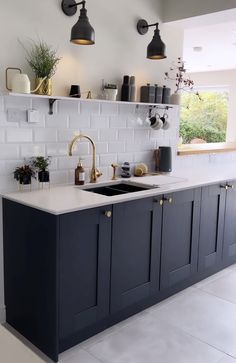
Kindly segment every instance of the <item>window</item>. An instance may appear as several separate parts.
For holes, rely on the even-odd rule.
[[[200,94],[201,100],[193,93],[183,93],[181,99],[180,126],[180,137],[183,144],[200,144],[209,143],[226,142],[226,134],[228,114],[229,94],[229,90],[225,87],[218,88],[214,87],[204,87],[197,90]]]

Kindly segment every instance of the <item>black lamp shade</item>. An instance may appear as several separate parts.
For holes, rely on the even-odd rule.
[[[156,28],[154,32],[154,36],[150,44],[148,45],[147,50],[147,57],[148,59],[157,60],[166,58],[165,51],[166,51],[166,47],[160,37],[160,32],[158,28]]]
[[[93,28],[89,22],[89,20],[87,16],[87,10],[83,7],[80,11],[80,15],[77,23],[72,27],[71,34],[71,42],[81,45],[91,45],[95,43],[95,32]]]

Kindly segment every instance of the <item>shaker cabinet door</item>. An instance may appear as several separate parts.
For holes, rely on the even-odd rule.
[[[163,219],[162,236],[161,272],[161,290],[171,288],[191,278],[196,273],[197,269],[198,242],[199,234],[200,205],[201,193],[201,189],[193,189],[185,191],[177,192],[173,194],[164,195]]]
[[[228,188],[226,195],[225,219],[224,237],[223,248],[223,261],[224,267],[231,264],[236,263],[236,181],[227,182]]]
[[[222,264],[222,249],[223,237],[224,221],[225,203],[226,189],[219,184],[207,186],[202,188],[201,210],[200,227],[199,254],[199,259],[198,268],[199,272],[212,273],[220,268]]]
[[[111,280],[111,313],[114,313],[138,303],[147,298],[158,293],[159,289],[160,246],[161,232],[161,223],[162,209],[159,203],[151,198],[150,198],[114,205],[112,239],[112,257]]]
[[[105,211],[111,211],[111,207],[107,206],[105,207],[66,214],[60,217],[60,232],[59,269],[60,299],[59,313],[60,319],[60,331],[61,347],[68,345],[73,336],[79,336],[79,332],[100,321],[109,315],[110,262],[111,228],[111,218],[105,215]]]

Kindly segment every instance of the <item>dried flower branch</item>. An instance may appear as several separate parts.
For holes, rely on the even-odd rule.
[[[187,72],[184,61],[179,56],[177,64],[170,68],[170,72],[165,72],[165,80],[170,80],[175,81],[176,90],[173,92],[177,94],[180,91],[193,92],[194,86],[194,81],[187,76],[186,72]],[[194,92],[197,97],[201,100],[200,94],[198,92]]]

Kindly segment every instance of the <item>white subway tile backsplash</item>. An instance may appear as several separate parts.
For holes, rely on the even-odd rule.
[[[51,171],[50,174],[50,180],[52,184],[67,184],[69,182],[68,177],[68,171]]]
[[[3,112],[4,110],[4,97],[2,96],[0,96],[0,112]]]
[[[75,136],[79,134],[79,129],[75,130],[67,129],[66,130],[62,129],[60,130],[58,130],[58,141],[61,142],[68,142],[72,141],[72,140]]]
[[[117,154],[101,154],[100,157],[100,161],[99,165],[104,166],[109,166],[113,163],[117,163]]]
[[[110,142],[108,145],[108,152],[111,153],[120,153],[125,152],[125,143],[123,142]]]
[[[121,115],[125,115],[127,116],[129,114],[134,114],[136,109],[136,105],[128,104],[122,103],[124,104],[119,104],[119,114]]]
[[[117,140],[117,136],[118,134],[116,129],[103,129],[101,130],[100,131],[100,139],[101,141],[105,141],[109,142],[112,141]]]
[[[61,100],[58,102],[57,111],[58,114],[63,114],[67,115],[72,114],[78,114],[79,112],[79,103],[77,99],[76,100],[72,98],[71,100]]]
[[[35,129],[33,130],[34,136],[34,140],[37,142],[56,142],[57,140],[57,130],[53,128],[52,129],[48,128],[46,129]]]
[[[78,156],[68,156],[66,157],[59,157],[58,160],[58,169],[75,169],[78,163]]]
[[[97,129],[82,128],[78,131],[84,135],[88,136],[94,140],[94,141],[98,141],[99,139],[99,130]],[[102,129],[101,132],[103,131]]]
[[[6,162],[4,161],[0,161],[0,175],[5,175],[6,173]]]
[[[4,144],[0,144],[0,158],[1,160],[5,160],[18,159],[19,157],[19,146],[17,145],[12,144],[10,145]]]
[[[88,114],[82,114],[84,115],[79,114],[77,115],[70,115],[69,120],[69,128],[75,129],[80,128],[90,128],[90,115]]]
[[[114,115],[118,114],[118,104],[112,103],[101,103],[100,110],[101,114],[104,115]]]
[[[122,129],[118,130],[118,137],[119,141],[128,141],[129,143],[133,143],[134,141],[134,130],[132,129]]]
[[[94,129],[98,129],[109,128],[109,117],[107,116],[102,116],[92,115],[91,118],[91,128]]]
[[[135,143],[142,142],[140,143],[144,142],[147,142],[149,139],[150,131],[145,129],[136,129],[138,130],[134,130],[134,139]]]
[[[108,143],[106,142],[96,142],[96,148],[97,154],[107,153],[108,151]]]
[[[49,104],[48,99],[39,98],[35,97],[36,98],[32,97],[32,108],[40,111],[40,113],[48,115],[49,111]],[[56,108],[56,103],[54,103],[54,113]]]
[[[25,144],[20,146],[20,156],[23,158],[29,158],[35,156],[45,156],[45,145],[43,144]]]
[[[156,131],[147,126],[144,121],[149,108],[141,106],[137,111],[135,105],[108,103],[102,103],[95,101],[72,100],[58,101],[54,104],[54,116],[48,115],[48,100],[35,97],[0,97],[0,182],[2,182],[0,189],[12,190],[17,189],[17,183],[14,182],[12,172],[16,166],[21,165],[29,157],[39,155],[49,155],[53,157],[51,167],[51,180],[53,184],[73,182],[74,178],[74,170],[77,166],[79,157],[84,159],[83,163],[86,170],[88,180],[92,162],[92,148],[90,143],[85,139],[80,140],[75,146],[73,152],[73,157],[68,157],[68,146],[75,134],[82,133],[92,138],[96,142],[97,158],[97,167],[105,174],[98,180],[105,180],[111,177],[112,173],[111,163],[116,162],[120,165],[126,161],[132,163],[144,162],[149,165],[150,170],[154,170],[153,150],[160,146],[171,146],[173,150],[173,160],[174,166],[180,169],[202,166],[229,164],[236,162],[236,152],[213,155],[181,157],[176,156],[176,145],[178,141],[178,108],[176,107],[168,111],[169,115],[170,129]],[[29,124],[25,122],[7,122],[6,114],[7,110],[4,105],[3,98],[7,107],[25,111],[32,107],[38,110],[40,114],[40,122],[36,124]]]
[[[4,128],[0,128],[0,143],[4,143],[5,141],[5,129]]]
[[[68,155],[68,143],[50,143],[46,145],[46,154],[50,156],[64,156]]]
[[[4,127],[8,128],[12,127],[15,128],[19,127],[19,123],[17,122],[8,122],[7,120],[7,116],[6,112],[0,112],[0,127]]]
[[[69,119],[68,115],[61,115],[56,114],[52,115],[47,115],[46,118],[46,127],[49,128],[64,128],[62,129],[68,128],[69,123]]]
[[[28,142],[32,142],[33,138],[32,130],[30,129],[12,128],[10,128],[6,130],[6,141],[10,143],[15,143]]]
[[[117,158],[118,164],[121,164],[125,162],[130,162],[131,164],[134,160],[134,154],[132,153],[118,153],[118,160]]]
[[[32,109],[32,102],[30,97],[26,97],[20,96],[21,97],[13,96],[5,96],[4,100],[5,104],[5,110],[9,109],[10,108],[22,110]]]
[[[99,102],[85,101],[81,101],[80,104],[80,113],[83,114],[100,114],[100,104]]]
[[[86,155],[88,155],[92,152],[92,148],[89,142],[86,142],[80,141],[76,143],[73,148],[73,155],[76,155],[82,157]],[[68,145],[69,147],[69,144]],[[68,156],[68,153],[67,154]]]
[[[111,116],[110,119],[110,128],[117,128],[115,129],[121,128],[125,128],[126,126],[126,120],[125,116]]]

